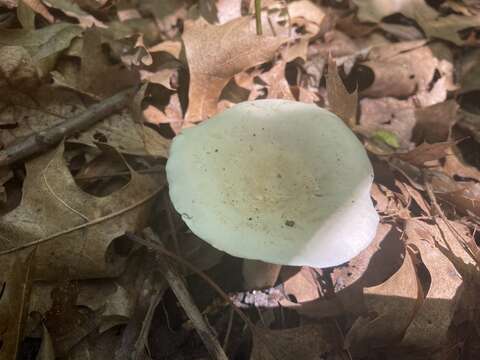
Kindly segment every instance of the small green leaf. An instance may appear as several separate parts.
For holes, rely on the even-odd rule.
[[[374,133],[372,137],[373,139],[381,142],[395,149],[399,148],[400,146],[397,136],[393,133],[389,131],[385,130],[379,130]]]

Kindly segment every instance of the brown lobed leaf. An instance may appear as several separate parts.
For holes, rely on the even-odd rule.
[[[242,17],[221,25],[211,25],[201,19],[194,22],[187,22],[182,38],[185,46],[185,51],[190,73],[189,102],[186,118],[186,122],[195,122],[204,120],[215,113],[218,101],[222,90],[234,75],[248,68],[270,60],[278,49],[285,39],[276,37],[264,36],[257,36],[251,26],[251,17]]]
[[[148,176],[131,173],[131,181],[120,190],[108,196],[96,197],[80,190],[76,184],[65,163],[63,156],[63,144],[56,149],[26,163],[27,174],[23,187],[23,196],[19,206],[3,216],[0,222],[0,254],[11,254],[16,248],[33,244],[43,239],[42,243],[38,245],[34,273],[36,279],[55,279],[67,268],[72,278],[81,278],[117,275],[123,268],[126,258],[119,255],[111,245],[113,239],[122,235],[128,230],[132,231],[145,225],[149,201],[159,190],[163,184],[157,184]]]

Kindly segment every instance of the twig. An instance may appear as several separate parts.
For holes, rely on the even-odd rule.
[[[179,256],[159,245],[155,242],[150,239],[144,239],[132,233],[127,232],[125,235],[132,240],[154,250],[158,251],[180,263],[195,273],[211,286],[220,296],[224,300],[231,305],[233,309],[246,324],[254,331],[255,326],[247,316],[237,307],[226,293],[212,280],[203,272]]]
[[[119,93],[92,106],[77,116],[67,119],[52,127],[30,135],[21,141],[10,146],[0,152],[0,167],[9,165],[33,155],[37,153],[43,152],[56,145],[63,139],[73,134],[84,130],[90,127],[107,116],[124,108],[129,102],[135,90],[134,88],[130,88]]]
[[[263,33],[262,27],[261,10],[262,6],[261,5],[261,0],[255,0],[255,9],[256,25],[256,29],[257,35],[262,35]]]
[[[131,171],[118,171],[120,172],[111,173],[96,175],[81,175],[75,176],[75,181],[89,181],[115,177],[124,177],[131,176]],[[136,170],[137,173],[142,174],[146,174],[165,173],[165,166],[157,166],[145,169]]]
[[[213,359],[228,360],[228,359],[222,347],[210,328],[205,321],[187,289],[183,279],[175,266],[171,264],[169,259],[162,252],[158,252],[159,260],[158,265],[162,273],[169,284],[186,313],[192,322],[197,332]],[[163,244],[159,241],[158,236],[155,235],[151,229],[147,229],[145,232],[148,237],[156,242],[159,248],[163,248]]]

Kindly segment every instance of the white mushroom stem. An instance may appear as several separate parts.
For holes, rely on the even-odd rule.
[[[268,263],[258,260],[244,259],[242,266],[243,284],[245,290],[252,290],[257,289],[270,288],[274,286],[277,280],[282,266],[277,264]]]

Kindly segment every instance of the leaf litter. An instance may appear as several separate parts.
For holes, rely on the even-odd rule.
[[[164,281],[151,253],[122,235],[152,226],[165,243],[197,268],[205,271],[249,318],[246,329],[240,317],[227,310],[225,297],[216,295],[194,272],[183,272],[193,299],[221,342],[229,359],[477,359],[480,346],[478,300],[479,289],[480,159],[479,52],[480,7],[473,1],[454,2],[361,0],[339,2],[264,0],[260,15],[265,35],[256,35],[253,2],[212,0],[105,2],[107,1],[0,1],[0,150],[9,149],[23,139],[75,118],[96,103],[132,86],[140,87],[129,106],[84,131],[78,131],[51,150],[0,169],[0,359],[30,353],[42,360],[63,357],[124,359],[131,355],[158,357],[205,358],[207,353],[191,322]],[[238,102],[268,98],[280,98],[312,103],[339,114],[364,143],[376,171],[371,195],[382,220],[374,242],[351,262],[331,269],[284,267],[273,289],[243,289],[240,260],[211,249],[192,234],[163,198],[164,170],[170,139],[185,127],[194,126]]]

